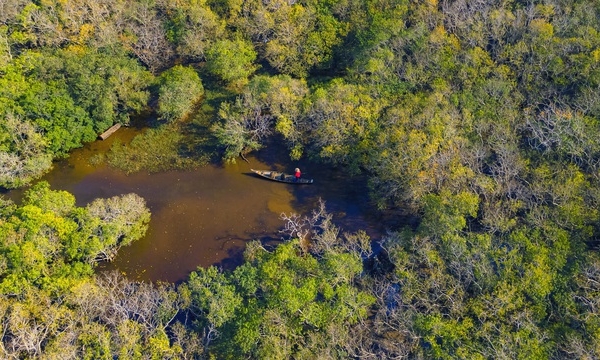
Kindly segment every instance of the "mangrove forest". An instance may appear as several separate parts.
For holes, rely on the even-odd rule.
[[[0,0],[0,359],[599,359],[600,351],[600,1],[587,0]],[[259,238],[245,238],[243,256],[234,267],[198,266],[179,281],[144,281],[101,268],[146,235],[154,216],[146,198],[134,192],[80,202],[73,193],[52,187],[44,178],[56,165],[118,123],[123,128],[143,128],[127,141],[114,141],[109,150],[90,159],[90,166],[110,166],[126,174],[167,172],[245,162],[260,151],[272,151],[285,159],[285,171],[301,165],[304,176],[313,176],[302,164],[317,164],[357,183],[374,220],[384,228],[374,237],[364,229],[345,229],[328,208],[327,196],[303,213],[282,213],[279,241],[266,243]],[[227,220],[243,226],[244,219],[230,216]],[[8,194],[21,191],[18,201]]]

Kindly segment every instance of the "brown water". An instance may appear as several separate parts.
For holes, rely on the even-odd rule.
[[[133,192],[145,198],[152,214],[148,232],[144,238],[127,247],[122,248],[114,262],[102,265],[100,269],[118,269],[132,279],[175,282],[185,279],[188,274],[199,266],[206,267],[215,265],[230,269],[240,262],[245,242],[256,239],[268,242],[281,241],[282,235],[279,231],[283,225],[280,213],[307,214],[316,208],[319,198],[325,201],[327,210],[334,215],[334,221],[344,231],[365,230],[375,239],[381,230],[369,213],[365,182],[348,180],[338,171],[306,162],[283,164],[286,160],[285,152],[271,149],[247,158],[249,163],[240,160],[237,164],[218,166],[209,165],[192,171],[174,171],[150,174],[138,173],[129,175],[104,165],[92,166],[89,160],[96,154],[105,152],[117,138],[126,143],[140,130],[122,128],[107,140],[95,142],[73,152],[69,159],[56,164],[54,169],[42,179],[50,183],[52,189],[69,191],[76,196],[78,206],[84,206],[96,198],[104,198]],[[312,185],[294,185],[275,182],[260,178],[251,173],[250,169],[275,169],[290,172],[296,166],[301,167],[306,177],[315,179]],[[8,198],[20,199],[22,191],[11,191]]]

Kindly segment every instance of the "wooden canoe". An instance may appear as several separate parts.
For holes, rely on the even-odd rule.
[[[257,170],[251,169],[251,171],[260,176],[271,180],[281,182],[293,184],[312,184],[314,180],[310,179],[300,178],[297,182],[294,175],[285,174],[281,172],[274,171],[268,170]]]

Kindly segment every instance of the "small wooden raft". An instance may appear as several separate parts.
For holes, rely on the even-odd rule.
[[[121,127],[121,125],[119,122],[111,127],[103,133],[99,135],[99,138],[103,140],[105,140],[106,139]]]

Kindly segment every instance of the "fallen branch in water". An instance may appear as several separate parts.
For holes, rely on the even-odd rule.
[[[103,140],[105,140],[106,139],[121,127],[121,125],[122,124],[118,123],[112,126],[107,130],[103,133],[99,135],[99,138]]]

